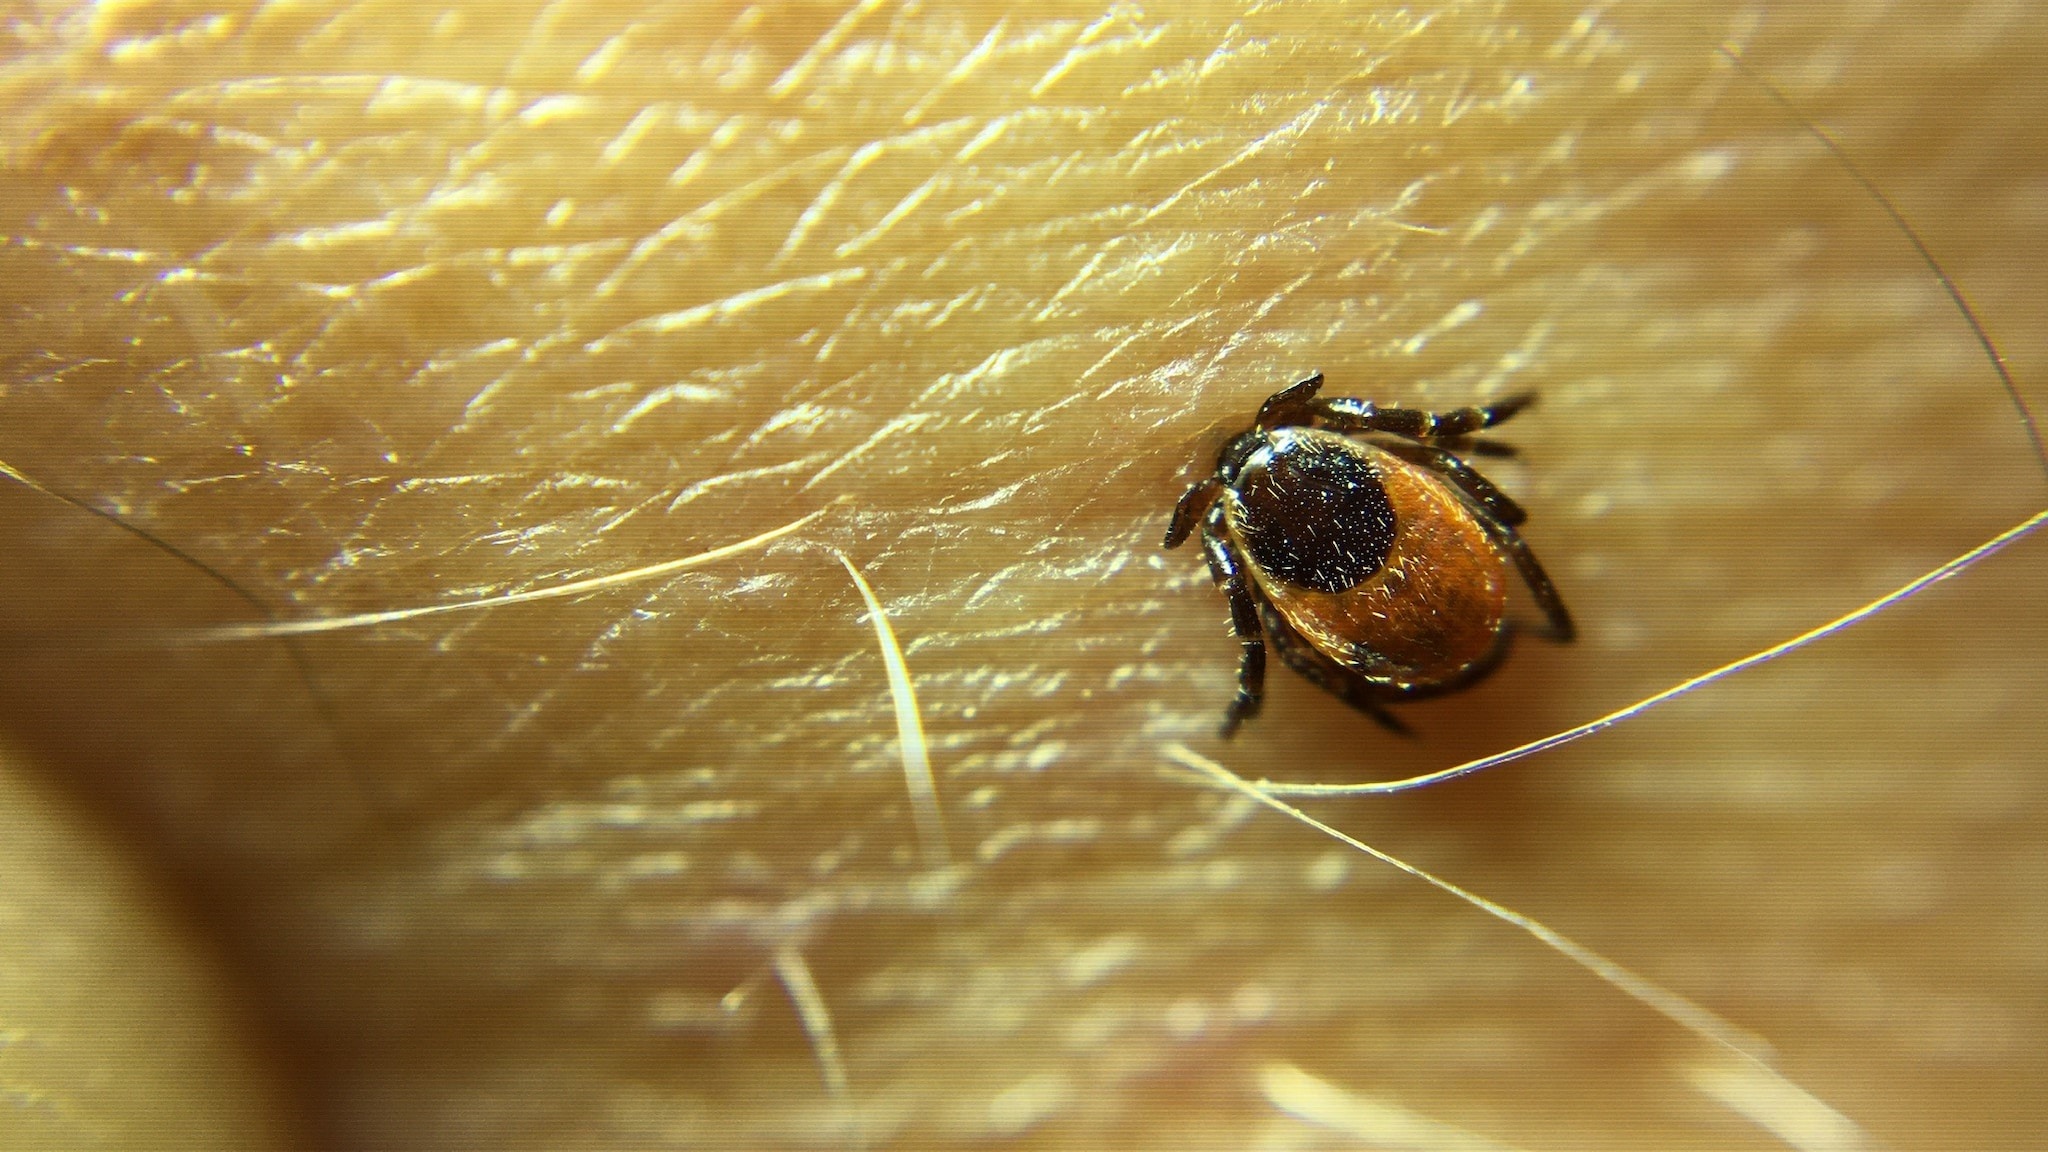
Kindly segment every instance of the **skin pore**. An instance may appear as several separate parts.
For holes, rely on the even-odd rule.
[[[77,952],[40,949],[63,902],[13,903],[0,953],[23,978],[0,1003],[0,1134],[43,1148],[118,1143],[342,1148],[1025,1147],[1400,1147],[1751,1148],[1852,1146],[1817,1113],[1512,930],[1191,775],[1160,752],[1177,740],[1251,778],[1364,781],[1441,768],[1590,718],[1858,605],[2025,517],[2048,490],[1995,378],[1894,226],[1805,132],[1711,51],[1732,36],[1895,195],[1981,309],[2026,388],[2042,369],[2041,30],[2021,9],[1829,5],[1745,15],[1683,6],[1066,5],[136,4],[26,11],[8,31],[0,461],[162,543],[19,484],[1,492],[5,728],[25,799],[0,861],[135,934],[76,932]],[[1894,1148],[2024,1148],[2044,1083],[2043,963],[2041,544],[2031,540],[1892,614],[1593,740],[1436,790],[1314,805],[1320,819],[1537,918],[1769,1038],[1790,1078]],[[1276,668],[1264,713],[1227,745],[1214,737],[1236,670],[1225,605],[1193,553],[1158,549],[1171,502],[1268,393],[1317,368],[1331,393],[1445,408],[1534,388],[1542,401],[1499,434],[1522,455],[1482,466],[1531,511],[1526,529],[1582,627],[1571,648],[1524,642],[1472,691],[1403,708],[1404,742]],[[701,553],[816,514],[788,537],[670,577],[579,596],[278,641],[176,646],[184,628],[394,609],[539,588]],[[879,636],[835,549],[872,585],[914,684],[943,830],[913,805]],[[1496,1143],[1387,1135],[1388,1104]]]

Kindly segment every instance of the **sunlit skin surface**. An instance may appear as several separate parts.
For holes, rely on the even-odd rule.
[[[277,642],[170,651],[84,642],[251,618],[244,599],[104,521],[14,485],[2,494],[6,732],[83,807],[172,895],[124,897],[207,940],[227,1009],[207,1043],[274,1078],[235,1097],[309,1146],[400,1148],[844,1147],[853,1138],[908,1147],[1345,1147],[1357,1141],[1284,1109],[1291,1069],[1517,1148],[1783,1147],[1701,1088],[1705,1046],[1507,928],[1167,764],[1158,748],[1178,739],[1250,776],[1362,780],[1441,767],[1585,719],[1829,617],[2018,522],[2047,492],[1992,374],[1883,214],[1709,46],[1732,32],[1893,191],[1980,306],[2028,388],[2043,377],[2042,27],[2024,8],[1769,10],[1755,34],[1731,15],[1628,5],[1577,31],[1578,6],[1447,9],[1429,21],[1365,5],[895,8],[689,6],[662,17],[608,4],[234,8],[144,3],[23,15],[7,41],[0,459],[188,551],[284,618],[383,609],[534,587],[686,556],[828,509],[810,528],[756,553],[640,588],[299,640],[309,678]],[[1589,742],[1434,791],[1316,807],[1344,829],[1544,920],[1769,1037],[1788,1075],[1894,1148],[2027,1148],[2044,1086],[2043,546],[2032,540],[1891,616]],[[1214,736],[1237,656],[1198,558],[1157,548],[1171,502],[1274,385],[1320,367],[1350,395],[1438,408],[1540,390],[1491,476],[1524,504],[1582,635],[1571,648],[1527,644],[1471,691],[1403,708],[1405,742],[1277,668],[1263,714],[1227,746]],[[952,866],[925,867],[881,658],[859,596],[826,546],[854,560],[886,606],[918,690]],[[90,1094],[0,1048],[8,1140],[54,1148],[89,1141]],[[180,1097],[134,1049],[108,1053],[99,1074]],[[112,964],[77,968],[125,1000],[133,980]]]

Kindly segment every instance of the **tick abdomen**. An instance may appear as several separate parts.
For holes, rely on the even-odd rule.
[[[1490,664],[1499,647],[1507,595],[1506,566],[1478,518],[1444,480],[1373,446],[1326,430],[1288,427],[1271,433],[1268,446],[1248,459],[1236,490],[1224,497],[1232,535],[1270,603],[1298,633],[1326,655],[1374,683],[1401,690],[1453,684]]]

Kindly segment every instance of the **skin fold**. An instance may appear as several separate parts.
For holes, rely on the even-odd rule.
[[[1167,761],[1174,741],[1256,779],[1366,781],[1437,769],[1586,720],[1876,597],[2041,509],[2048,485],[1995,375],[1901,233],[1816,140],[1712,49],[1728,38],[1848,149],[1923,230],[2037,399],[2044,353],[2043,27],[2021,7],[1974,6],[1221,5],[203,4],[16,5],[3,43],[0,460],[41,486],[0,490],[0,715],[21,800],[0,854],[11,880],[0,1006],[0,1143],[48,1146],[331,1148],[1855,1148],[1841,1124],[1513,930]],[[1768,1038],[1789,1078],[1892,1149],[2030,1147],[2044,1083],[2043,553],[2032,538],[1889,614],[1576,746],[1418,794],[1310,804],[1318,818],[1527,914]],[[1158,549],[1171,504],[1270,392],[1319,368],[1330,394],[1445,408],[1535,389],[1540,404],[1498,432],[1520,455],[1476,462],[1531,512],[1525,529],[1582,628],[1569,648],[1524,638],[1481,686],[1400,709],[1404,741],[1276,667],[1263,714],[1222,743],[1238,647],[1198,555]],[[193,644],[190,629],[447,603],[656,565],[818,516],[762,548],[591,594],[294,638]],[[836,550],[873,586],[914,686],[944,833],[914,807],[878,633]],[[51,950],[53,891],[80,917],[139,927]]]

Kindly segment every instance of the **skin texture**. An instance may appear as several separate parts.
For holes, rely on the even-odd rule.
[[[2025,383],[2042,378],[2042,26],[2024,8],[1821,6],[1742,14],[1628,5],[1575,29],[1579,6],[1453,6],[1429,20],[1371,6],[900,6],[236,5],[142,3],[20,8],[4,50],[0,460],[177,548],[226,582],[81,509],[18,486],[0,494],[5,729],[67,795],[121,832],[78,851],[132,856],[168,892],[161,919],[210,940],[226,1023],[191,1027],[265,1066],[303,1144],[319,1148],[1354,1147],[1369,1097],[1515,1147],[1781,1147],[1716,1098],[1772,1109],[1706,1046],[1513,931],[1165,762],[1175,739],[1250,776],[1371,780],[1444,766],[1576,723],[1829,618],[2022,519],[2048,491],[1991,373],[1897,231],[1812,140],[1709,50],[1731,33],[1894,194],[1979,305]],[[1333,824],[1541,919],[1770,1038],[1788,1075],[1894,1148],[2024,1148],[2044,1089],[2043,545],[2031,540],[1889,616],[1589,742],[1439,790],[1316,806]],[[1227,747],[1214,740],[1237,654],[1198,556],[1156,546],[1173,499],[1272,390],[1319,367],[1334,394],[1446,407],[1535,388],[1543,401],[1501,434],[1524,454],[1486,470],[1531,510],[1527,530],[1583,628],[1571,649],[1525,643],[1473,691],[1401,709],[1420,736],[1402,742],[1277,668],[1264,714]],[[424,605],[634,568],[724,545],[822,509],[826,515],[766,549],[630,589],[281,642],[165,648],[167,629]],[[919,842],[876,635],[832,547],[863,571],[901,640],[930,748],[950,867]],[[134,1050],[93,1073],[178,1099]],[[114,966],[77,969],[111,1003],[132,981]]]

